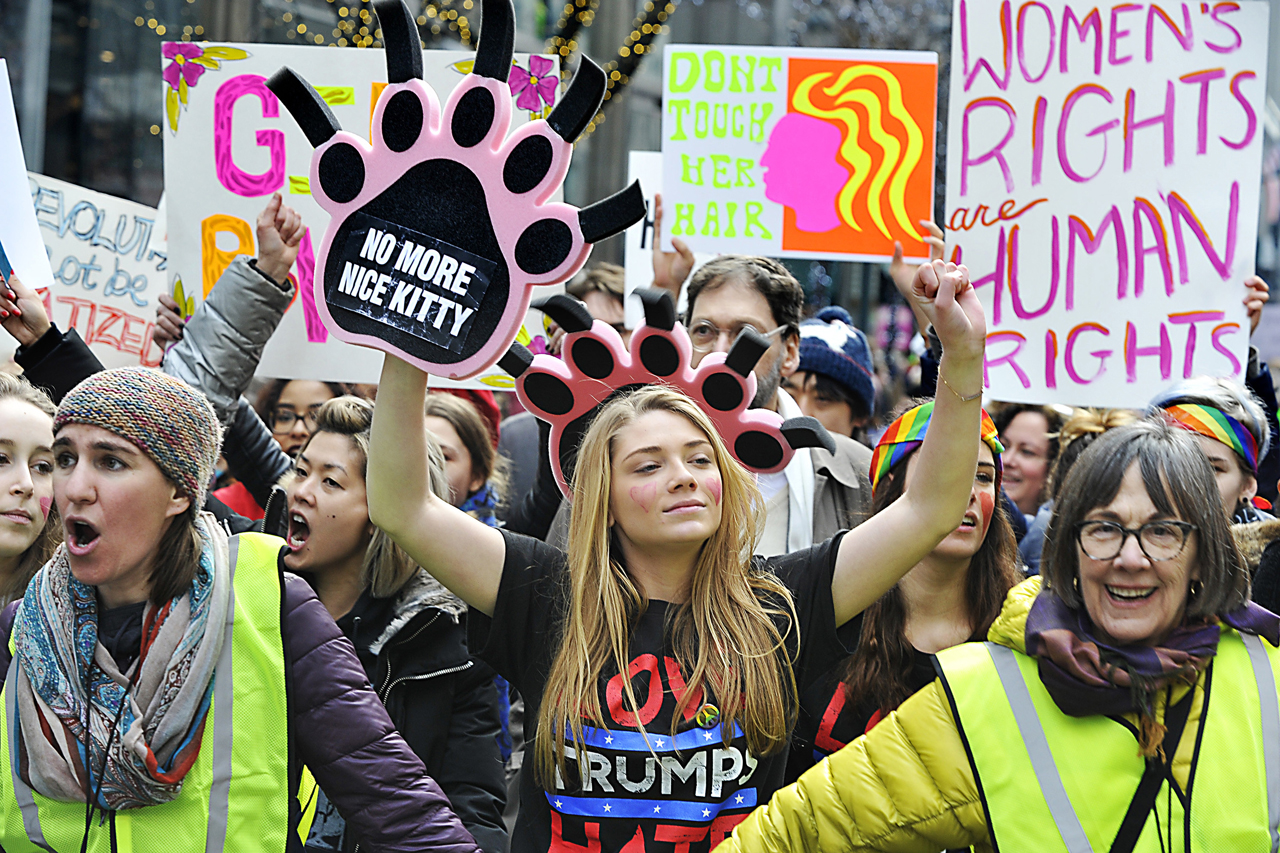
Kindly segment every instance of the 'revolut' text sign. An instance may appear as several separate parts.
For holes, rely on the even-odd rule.
[[[1246,363],[1248,331],[1242,282],[1254,269],[1267,59],[1268,7],[1262,2],[1119,3],[1103,7],[1072,0],[957,0],[954,7],[947,163],[946,222],[952,255],[967,265],[987,312],[986,381],[995,399],[1123,407],[1141,406],[1164,386],[1193,375],[1240,376]]]
[[[351,218],[353,224],[339,261],[341,271],[338,276],[327,276],[326,299],[331,308],[355,312],[416,339],[456,352],[461,351],[471,328],[475,313],[497,267],[494,263],[425,234],[359,212]],[[410,344],[401,348],[412,353],[416,348]]]

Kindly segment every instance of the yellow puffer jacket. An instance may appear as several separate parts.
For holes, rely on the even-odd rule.
[[[756,810],[718,847],[716,853],[800,853],[807,851],[934,853],[943,849],[973,847],[978,851],[993,850],[974,774],[941,682],[937,680],[910,698],[865,735],[810,769],[795,783],[775,793],[769,803]],[[1027,614],[1042,586],[1038,576],[1012,588],[987,640],[1025,654],[1024,639]],[[1173,775],[1185,789],[1204,699],[1202,675],[1173,764]],[[1172,699],[1176,705],[1191,687],[1174,689]],[[1165,703],[1161,697],[1156,707],[1157,720],[1163,724]]]

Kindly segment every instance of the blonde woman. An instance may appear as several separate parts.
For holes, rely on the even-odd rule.
[[[543,853],[548,850],[636,851],[666,844],[694,853],[716,846],[756,803],[764,802],[782,782],[799,690],[844,655],[834,631],[880,596],[962,521],[977,464],[984,319],[964,268],[940,262],[920,268],[912,292],[944,339],[943,391],[935,407],[935,429],[921,448],[911,481],[925,483],[856,529],[809,549],[769,560],[751,557],[763,504],[753,478],[732,458],[706,415],[690,399],[664,386],[648,386],[606,405],[586,432],[579,454],[567,554],[532,539],[489,528],[434,496],[425,479],[426,443],[421,416],[427,377],[394,357],[385,362],[372,434],[368,479],[370,517],[415,559],[470,605],[470,646],[521,692],[528,706],[521,812],[511,843],[514,853]]]

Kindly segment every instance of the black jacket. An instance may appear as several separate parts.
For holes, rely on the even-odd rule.
[[[497,740],[500,727],[498,700],[492,669],[471,657],[465,644],[465,605],[425,572],[419,571],[394,598],[374,599],[366,590],[349,613],[338,620],[338,627],[352,641],[371,684],[398,730],[448,797],[455,812],[485,853],[504,853],[508,834],[502,819],[506,798],[504,767]],[[353,844],[349,833],[344,848],[351,851]]]

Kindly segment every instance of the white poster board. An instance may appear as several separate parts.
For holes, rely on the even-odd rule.
[[[989,394],[996,399],[1098,406],[1140,407],[1164,386],[1193,375],[1240,376],[1246,364],[1248,329],[1241,282],[1253,272],[1267,60],[1268,6],[1263,2],[1098,7],[1070,0],[1044,0],[1018,8],[996,0],[957,0],[953,16],[951,99],[949,108],[946,223],[948,241],[968,268],[988,313],[986,372]]]
[[[638,298],[632,300],[631,295],[636,288],[650,287],[653,280],[652,258],[656,204],[655,196],[663,191],[663,166],[662,153],[657,151],[630,151],[628,158],[627,184],[639,180],[646,207],[645,217],[627,229],[624,236],[625,302],[625,323],[627,328],[634,329],[644,320],[643,307]],[[695,252],[694,270],[713,258],[716,254]],[[686,278],[677,306],[678,313],[682,316],[685,309],[685,294],[688,282]]]
[[[259,375],[350,382],[377,382],[382,362],[381,352],[345,344],[328,334],[314,309],[310,290],[316,254],[330,218],[310,196],[308,179],[313,148],[295,122],[264,84],[282,66],[290,67],[319,90],[343,128],[368,138],[373,105],[387,80],[384,51],[289,45],[165,43],[166,92],[165,173],[171,275],[182,280],[186,293],[202,296],[236,255],[255,253],[254,221],[272,192],[283,191],[286,204],[298,210],[308,228],[294,273],[300,292],[265,350]],[[424,50],[424,79],[442,103],[471,66],[473,52]],[[432,377],[432,385],[509,388],[511,379],[496,368],[463,384]],[[517,340],[536,350],[543,333],[540,314],[533,312]],[[538,110],[514,108],[512,130],[549,112],[551,104],[541,103]],[[516,54],[516,65],[528,68],[528,54]],[[555,292],[553,288],[539,288],[534,298]]]
[[[664,249],[678,236],[696,251],[856,261],[889,260],[900,240],[908,257],[926,259],[928,252],[918,220],[932,218],[937,54],[925,52],[677,44],[666,46],[663,56]]]
[[[75,329],[106,368],[137,365],[158,366],[163,353],[152,341],[157,298],[166,288],[166,245],[156,209],[37,174],[27,175],[31,201],[53,278],[51,286],[38,288],[50,318],[63,330]]]
[[[19,201],[26,197],[28,187],[24,156],[15,113],[6,61],[0,57],[0,198],[6,201],[0,205],[0,244],[15,272],[24,283],[36,289],[49,289],[53,283],[53,276],[42,243],[40,230],[31,207]],[[0,347],[9,346],[8,341],[0,341]],[[9,338],[4,333],[0,338]]]

